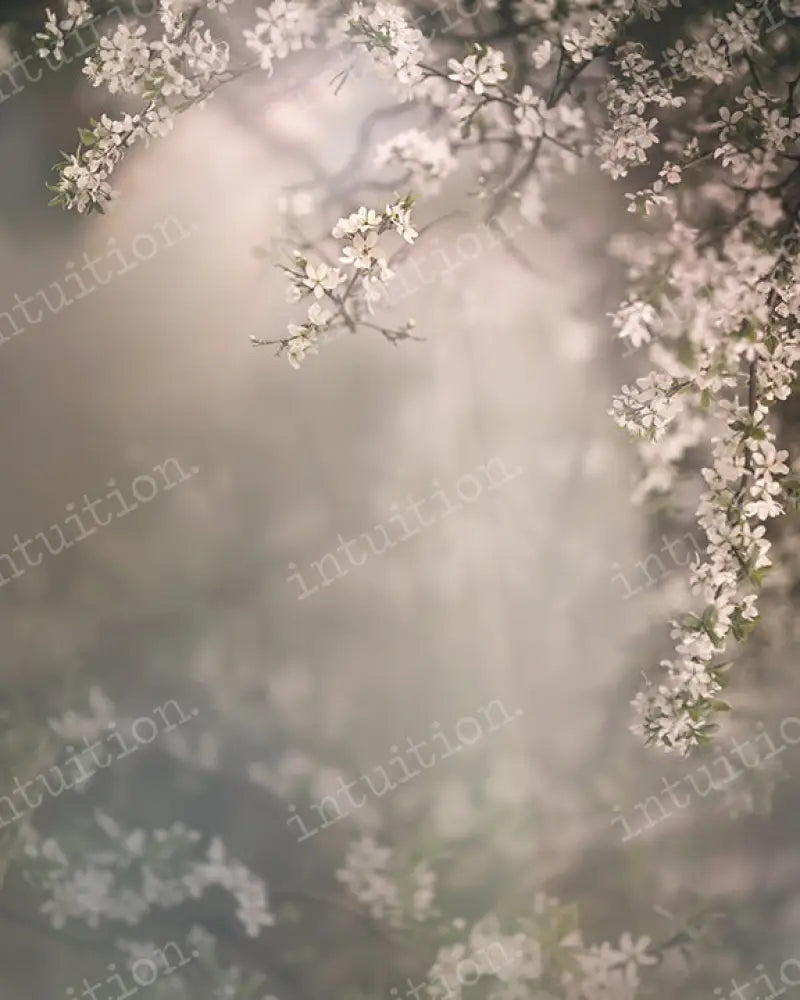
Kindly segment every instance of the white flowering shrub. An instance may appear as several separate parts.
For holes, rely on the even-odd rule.
[[[336,86],[341,87],[359,57],[393,87],[398,102],[415,102],[429,125],[403,129],[370,152],[376,170],[400,171],[407,193],[324,223],[336,249],[299,249],[284,268],[289,298],[307,310],[277,341],[253,337],[255,345],[274,344],[295,368],[329,336],[371,327],[393,343],[412,337],[413,319],[389,323],[376,319],[392,276],[390,242],[411,254],[419,232],[411,216],[413,197],[430,198],[459,169],[475,173],[474,195],[490,217],[512,209],[537,222],[545,212],[547,187],[586,160],[620,185],[620,201],[639,221],[615,239],[611,248],[627,269],[628,293],[610,321],[618,337],[645,357],[650,370],[620,391],[609,412],[618,425],[639,440],[642,474],[634,494],[640,502],[673,496],[678,478],[693,469],[703,488],[695,513],[706,545],[691,567],[692,607],[672,623],[673,655],[662,662],[662,681],[636,697],[634,729],[650,744],[685,754],[714,736],[732,644],[746,638],[758,619],[758,591],[773,562],[772,522],[794,510],[800,491],[797,462],[780,443],[780,410],[794,390],[798,360],[800,111],[797,106],[800,60],[799,19],[773,0],[710,3],[682,9],[680,0],[495,0],[478,9],[465,32],[450,31],[440,8],[420,4],[272,1],[242,34],[239,57],[204,24],[205,10],[218,19],[230,4],[161,1],[158,28],[117,24],[88,58],[83,69],[93,85],[137,101],[140,110],[102,117],[80,132],[79,147],[58,164],[53,202],[81,212],[102,211],[113,197],[112,174],[133,144],[167,134],[178,116],[245,74],[275,75],[280,62],[305,49],[336,50],[346,63]],[[90,2],[71,0],[61,15],[50,11],[38,41],[42,55],[62,56],[71,33],[94,17]]]
[[[486,880],[482,866],[466,878],[459,860],[465,846],[423,832],[413,815],[373,832],[358,832],[361,814],[308,842],[287,844],[287,805],[316,795],[300,791],[306,774],[325,778],[322,766],[282,768],[277,757],[273,768],[241,785],[230,781],[234,768],[214,734],[224,730],[222,715],[204,709],[204,734],[179,730],[157,769],[167,780],[169,821],[155,823],[147,792],[153,790],[150,749],[128,761],[119,760],[77,784],[79,799],[54,794],[7,827],[13,838],[4,881],[13,888],[13,912],[25,911],[38,933],[76,951],[86,996],[119,996],[136,984],[158,1000],[189,1000],[199,994],[215,1000],[279,1000],[316,994],[328,981],[340,996],[361,1000],[376,996],[508,1000],[551,997],[566,1000],[630,1000],[651,995],[670,981],[663,968],[679,953],[690,957],[708,929],[708,915],[688,910],[659,939],[604,926],[597,937],[582,923],[579,906],[512,879]],[[50,717],[47,727],[53,738],[50,761],[70,759],[50,767],[75,780],[74,745],[84,743],[93,761],[110,717],[120,712],[97,686],[88,692],[88,709]],[[172,817],[185,814],[191,800],[180,777],[203,771],[209,782],[222,775],[234,789],[238,825],[215,806],[198,827]],[[309,743],[302,724],[289,723],[286,701],[260,710],[260,722],[295,733],[293,742]],[[477,834],[482,838],[509,817],[485,808]],[[255,863],[244,863],[229,843],[242,844],[243,828]],[[228,678],[218,697],[229,705],[236,678]],[[30,787],[45,787],[36,780],[20,784],[26,803],[34,801]],[[388,820],[389,799],[370,804]],[[215,752],[200,754],[206,736],[214,738]],[[306,726],[315,728],[314,712],[303,711]],[[294,676],[289,670],[280,682],[286,690]],[[206,784],[201,798],[215,797]],[[435,802],[438,785],[428,786]]]

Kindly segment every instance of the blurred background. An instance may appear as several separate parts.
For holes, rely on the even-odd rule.
[[[448,893],[476,917],[510,894],[550,893],[578,903],[597,941],[629,931],[663,941],[700,896],[718,912],[716,945],[698,965],[672,968],[675,996],[708,996],[735,972],[799,957],[797,746],[748,773],[727,793],[691,794],[690,808],[636,807],[699,769],[705,760],[675,761],[643,748],[629,732],[629,700],[669,648],[664,622],[685,601],[685,568],[661,546],[693,529],[631,504],[636,454],[606,414],[613,393],[642,363],[622,356],[604,318],[623,287],[606,241],[624,222],[620,196],[590,165],[555,192],[543,227],[523,226],[514,239],[534,265],[528,271],[482,232],[466,173],[415,209],[429,254],[424,277],[398,304],[399,318],[415,317],[421,341],[394,346],[369,331],[330,342],[298,372],[247,337],[278,337],[295,316],[274,263],[300,230],[314,237],[370,196],[344,191],[340,169],[351,161],[366,114],[393,103],[370,76],[353,76],[335,96],[330,67],[301,64],[297,85],[236,83],[181,120],[171,136],[130,154],[116,177],[122,194],[107,216],[84,218],[47,207],[46,179],[60,149],[73,149],[75,129],[109,104],[83,80],[76,61],[0,102],[0,314],[60,281],[89,254],[108,281],[14,336],[0,342],[0,553],[64,521],[72,505],[117,488],[130,499],[134,480],[175,459],[187,478],[14,579],[2,561],[4,787],[48,765],[47,719],[86,711],[89,686],[101,686],[120,721],[148,715],[170,698],[199,712],[190,723],[98,777],[87,793],[50,800],[36,818],[57,836],[96,803],[133,826],[182,822],[225,839],[270,885],[315,887],[360,831],[406,850],[435,839],[446,855]],[[312,840],[297,843],[286,804],[318,801],[345,780],[389,762],[391,746],[445,730],[497,699],[514,720]],[[101,961],[89,937],[53,930],[11,869],[0,900],[0,996],[60,997]],[[731,732],[753,736],[761,722],[777,743],[779,721],[798,712],[795,625],[781,590],[741,668]],[[277,996],[348,995],[343,947],[356,949],[367,932],[318,908],[310,916],[315,951],[291,964],[288,945],[247,955],[267,964]],[[439,491],[458,504],[458,483],[471,476],[482,485],[476,496],[405,540],[393,514]],[[396,544],[337,574],[319,566],[344,540],[369,534],[379,548],[381,524]],[[22,46],[42,16],[38,5],[3,5],[6,55]],[[318,179],[308,217],[281,213],[293,185]],[[145,245],[152,255],[121,275],[111,253]],[[478,470],[492,463],[512,473],[490,490]],[[477,233],[481,250],[470,259],[457,248],[464,233]],[[389,118],[374,131],[376,141],[401,127]],[[225,916],[210,913],[206,924],[220,934]]]

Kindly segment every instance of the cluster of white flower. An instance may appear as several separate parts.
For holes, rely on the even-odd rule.
[[[544,136],[548,119],[552,114],[544,98],[536,94],[531,86],[526,84],[520,92],[514,96],[515,107],[513,116],[518,120],[515,129],[522,140],[523,148],[529,149],[533,148],[534,140]]]
[[[626,198],[629,202],[628,211],[634,212],[639,211],[648,216],[654,208],[665,207],[670,211],[674,204],[669,193],[670,187],[681,183],[684,166],[668,161],[661,166],[658,179],[649,187],[636,192],[626,194]]]
[[[481,45],[473,45],[463,60],[449,59],[446,79],[458,84],[457,90],[446,92],[445,104],[453,123],[452,136],[455,145],[459,136],[462,140],[468,138],[472,126],[480,115],[485,124],[504,129],[503,106],[510,101],[501,86],[508,76],[508,68],[501,50]]]
[[[634,349],[651,341],[654,329],[658,329],[660,322],[659,314],[651,304],[636,298],[630,301],[624,301],[613,315],[613,327],[618,331],[618,336],[629,343]]]
[[[92,128],[80,130],[80,144],[76,153],[67,155],[66,159],[58,164],[59,177],[57,182],[47,186],[54,193],[51,204],[60,204],[69,209],[76,209],[80,214],[95,211],[103,212],[105,205],[116,196],[110,182],[112,174],[134,141],[167,134],[172,129],[173,117],[168,108],[151,104],[143,114],[125,114],[116,121],[103,113],[99,122],[91,121]]]
[[[434,137],[418,128],[412,128],[399,133],[379,146],[375,154],[375,164],[380,167],[397,164],[405,168],[409,173],[410,186],[426,194],[433,194],[439,192],[443,180],[456,169],[456,160],[451,150],[451,144],[446,137]]]
[[[448,60],[448,79],[455,81],[465,88],[473,91],[476,96],[481,97],[509,77],[503,51],[483,46],[475,46],[473,51],[460,61],[452,58]]]
[[[720,699],[726,665],[718,662],[730,639],[744,640],[757,617],[755,589],[771,564],[764,522],[784,514],[788,454],[776,448],[774,430],[767,422],[770,405],[789,396],[800,360],[800,333],[797,322],[797,263],[792,247],[776,242],[773,230],[783,215],[760,188],[773,186],[783,167],[776,156],[764,156],[746,168],[751,189],[744,188],[745,205],[751,198],[760,210],[742,218],[739,198],[730,199],[725,183],[707,184],[705,191],[733,220],[717,241],[703,246],[699,233],[681,221],[682,211],[696,211],[696,202],[684,179],[699,164],[715,160],[741,178],[743,163],[724,155],[738,128],[756,129],[763,138],[762,149],[784,149],[797,140],[794,120],[775,118],[775,100],[749,86],[735,100],[738,110],[719,110],[720,142],[702,154],[697,139],[686,145],[680,163],[666,162],[659,177],[674,189],[660,221],[669,224],[633,254],[623,242],[617,248],[628,261],[630,279],[644,290],[649,285],[651,298],[633,296],[615,315],[615,326],[636,345],[646,343],[657,369],[615,399],[612,413],[620,426],[658,442],[641,449],[646,471],[639,498],[669,490],[685,450],[711,438],[712,452],[697,516],[707,538],[706,556],[692,568],[690,586],[701,602],[697,611],[672,625],[678,659],[663,661],[668,680],[656,690],[641,692],[634,702],[639,718],[634,727],[649,742],[685,753],[714,734],[714,713],[727,707]],[[633,196],[648,208],[659,210],[661,190],[655,185]],[[668,272],[668,282],[652,279]]]
[[[755,189],[768,178],[779,173],[781,162],[800,136],[800,124],[795,116],[788,115],[782,100],[757,88],[747,87],[735,99],[736,111],[722,105],[719,111],[719,121],[714,123],[719,130],[719,141],[712,153],[724,168],[728,168],[736,180]],[[758,135],[760,141],[756,144],[748,143],[748,136]]]
[[[764,12],[757,6],[750,6],[744,3],[736,3],[734,10],[721,12],[710,24],[712,32],[709,43],[713,50],[726,53],[730,61],[763,51],[759,37],[760,31],[759,23]]]
[[[125,93],[163,104],[169,97],[192,101],[201,97],[210,83],[226,71],[229,63],[228,44],[214,41],[209,30],[202,31],[203,23],[197,20],[189,22],[185,13],[169,7],[162,7],[164,34],[160,39],[148,41],[145,36],[145,28],[142,24],[132,30],[127,24],[118,25],[113,34],[101,38],[96,53],[87,59],[83,71],[95,87],[104,86],[112,93]]]
[[[115,120],[105,114],[88,129],[81,129],[79,149],[57,165],[59,175],[57,183],[47,186],[55,193],[51,203],[81,212],[102,211],[115,194],[109,179],[131,145],[139,140],[169,134],[177,114],[208,96],[228,72],[230,55],[227,43],[216,41],[200,20],[172,0],[161,0],[160,16],[163,32],[160,38],[148,41],[144,25],[132,28],[126,23],[117,25],[112,33],[100,38],[96,52],[86,59],[83,70],[95,87],[104,86],[112,94],[125,94],[143,99],[146,103],[142,111]],[[76,13],[68,28],[62,23],[63,30],[75,30],[82,23]],[[218,2],[215,7],[224,11],[225,5]],[[57,52],[63,55],[63,38]]]
[[[533,993],[572,1000],[635,1000],[642,985],[642,971],[656,964],[662,950],[651,947],[650,938],[623,933],[617,943],[585,944],[579,925],[577,908],[537,891],[527,912],[513,917],[506,931],[498,913],[490,912],[470,926],[462,917],[449,918],[434,908],[437,875],[425,861],[405,863],[391,850],[367,836],[350,844],[336,877],[371,918],[395,932],[412,931],[418,944],[427,936],[439,945],[425,978],[425,993],[433,1000],[461,1000],[465,987],[479,983],[487,1000],[518,1000]],[[277,922],[268,909],[265,883],[238,862],[230,861],[221,840],[213,838],[204,861],[193,860],[200,835],[179,823],[166,830],[126,831],[107,815],[97,812],[94,818],[105,839],[95,848],[85,846],[69,859],[56,841],[27,830],[23,855],[25,878],[50,896],[42,907],[56,929],[76,918],[94,929],[104,920],[136,926],[152,907],[175,907],[201,896],[207,887],[217,886],[233,894],[238,905],[237,915],[250,938]],[[265,979],[258,974],[218,965],[216,937],[197,925],[187,935],[194,956],[219,997],[261,997]],[[147,959],[159,950],[149,941],[121,936],[115,945],[133,961]],[[188,996],[178,974],[168,995]]]
[[[629,933],[624,932],[616,949],[608,942],[579,951],[575,957],[581,971],[581,976],[578,996],[591,1000],[633,1000],[641,983],[640,968],[655,964],[659,959],[647,951],[651,941],[645,936],[635,941]],[[564,983],[568,984],[575,979],[566,978]]]
[[[417,922],[427,920],[432,914],[436,880],[435,872],[423,861],[416,864],[404,879],[393,858],[391,849],[379,846],[371,836],[364,836],[360,840],[350,843],[343,867],[336,872],[336,877],[367,910],[374,919],[387,921],[391,927],[402,928],[410,919]]]
[[[654,61],[646,57],[640,44],[631,43],[620,48],[612,65],[617,73],[609,80],[602,97],[610,119],[610,127],[601,131],[598,137],[596,151],[601,160],[601,168],[615,179],[626,176],[631,167],[641,165],[648,161],[649,151],[659,140],[656,131],[659,119],[647,110],[651,108],[680,108],[685,102],[685,98],[672,93],[671,87],[656,69]]]
[[[464,987],[481,981],[490,1000],[512,1000],[533,995],[546,997],[564,996],[569,1000],[634,1000],[642,983],[640,970],[656,964],[659,958],[650,948],[650,939],[646,937],[636,939],[628,932],[623,933],[616,948],[607,941],[599,945],[585,945],[577,923],[577,913],[574,907],[562,906],[558,900],[539,893],[535,897],[533,913],[517,921],[518,931],[502,933],[499,917],[491,912],[471,927],[467,940],[441,946],[427,976],[429,996],[434,1000],[448,997],[458,1000],[464,995]],[[453,927],[462,931],[465,922],[457,919]],[[464,967],[471,969],[469,977],[461,973]]]
[[[330,233],[339,243],[338,262],[346,266],[344,270],[321,261],[313,262],[300,251],[295,251],[291,267],[283,267],[290,281],[287,291],[287,301],[297,302],[310,297],[316,299],[308,308],[305,320],[299,324],[289,324],[287,337],[274,341],[250,337],[255,346],[277,344],[280,352],[285,349],[291,366],[298,368],[306,355],[317,353],[320,336],[344,329],[354,331],[360,325],[373,326],[393,341],[410,337],[415,323],[410,319],[398,331],[379,326],[365,319],[367,311],[373,311],[385,293],[385,285],[394,276],[380,242],[380,237],[388,232],[398,234],[407,244],[413,244],[418,234],[411,222],[411,197],[407,196],[386,206],[381,213],[363,206],[358,211],[338,220]],[[325,308],[318,300],[325,298],[332,308]]]
[[[40,908],[55,928],[62,928],[69,919],[81,920],[94,929],[104,919],[135,925],[154,907],[171,907],[199,897],[210,887],[218,886],[231,893],[237,905],[236,912],[248,936],[257,937],[262,927],[273,926],[275,919],[269,910],[265,882],[240,863],[228,859],[220,839],[212,840],[205,860],[196,859],[195,852],[202,835],[177,822],[167,829],[156,829],[148,833],[139,828],[127,832],[107,814],[95,811],[95,821],[100,841],[97,846],[84,848],[80,856],[68,857],[55,839],[40,837],[30,826],[24,832],[23,847],[29,880],[45,890],[49,897]]]
[[[399,85],[402,96],[411,98],[414,88],[425,78],[421,64],[426,52],[426,41],[422,31],[409,24],[402,7],[380,0],[372,4],[355,3],[344,20],[343,31],[354,42],[365,49],[381,72]],[[335,33],[332,38],[339,37]]]
[[[686,380],[675,379],[664,372],[653,372],[636,380],[636,387],[623,386],[620,395],[614,400],[611,413],[619,426],[633,434],[637,434],[656,442],[660,440],[673,417],[680,410],[680,403],[676,396],[690,386]]]
[[[188,879],[194,882],[195,891],[202,891],[209,886],[218,885],[232,894],[237,905],[236,915],[240,920],[248,936],[257,938],[262,928],[273,926],[276,920],[269,909],[266,883],[240,862],[228,859],[224,845],[220,838],[214,838],[209,846],[206,861],[189,874]]]
[[[586,121],[584,110],[565,92],[559,92],[554,80],[536,89],[526,83],[518,93],[505,89],[510,72],[502,49],[476,43],[469,46],[463,58],[448,58],[446,71],[422,65],[423,79],[416,92],[418,97],[434,107],[437,118],[443,110],[451,122],[449,133],[435,152],[427,143],[427,138],[417,130],[408,130],[383,145],[379,153],[379,162],[383,163],[393,150],[401,149],[398,159],[406,158],[413,171],[412,176],[423,190],[428,186],[428,176],[433,170],[438,174],[451,171],[457,153],[476,144],[470,139],[475,131],[479,134],[478,142],[496,143],[519,154],[516,164],[497,173],[493,168],[480,177],[479,197],[486,198],[501,192],[509,193],[518,199],[521,213],[534,224],[540,220],[543,210],[541,181],[553,178],[560,170],[575,171],[579,157],[589,149],[585,143]],[[552,61],[553,43],[548,38],[532,50],[531,58],[538,70],[543,70]],[[520,174],[520,185],[509,186],[508,177]],[[528,162],[533,152],[537,170]],[[422,161],[419,168],[413,169],[415,161]],[[482,164],[492,164],[492,160],[484,158]],[[553,72],[556,81],[561,68]]]
[[[615,38],[623,22],[631,14],[630,3],[625,0],[610,0],[601,12],[592,12],[591,5],[576,4],[569,14],[565,25],[561,27],[561,48],[565,56],[574,64],[585,64],[606,49]]]
[[[687,752],[692,746],[705,741],[712,731],[711,713],[726,707],[717,697],[722,690],[722,666],[714,662],[725,647],[730,635],[739,641],[747,636],[757,616],[755,592],[743,592],[743,588],[760,582],[763,571],[771,565],[764,521],[783,514],[781,479],[788,474],[787,452],[776,450],[773,433],[765,424],[767,409],[759,403],[752,412],[746,407],[722,401],[720,407],[728,412],[727,434],[714,440],[712,467],[703,471],[707,486],[698,509],[698,520],[708,539],[707,557],[692,568],[690,586],[702,603],[702,610],[673,623],[672,637],[680,660],[663,662],[671,684],[661,685],[655,694],[638,694],[635,704],[642,718],[635,728],[649,741]]]
[[[271,74],[273,70],[274,61],[286,58],[290,53],[314,46],[318,28],[317,18],[314,9],[307,4],[291,0],[275,0],[266,8],[257,8],[256,13],[258,20],[255,27],[244,31],[245,45],[257,54],[261,68]]]
[[[64,46],[68,35],[93,20],[94,15],[91,8],[90,0],[67,0],[66,7],[66,16],[60,19],[50,8],[46,8],[46,21],[42,32],[36,33],[34,39],[38,46],[37,53],[39,57],[44,58],[51,56],[58,62],[63,58]]]
[[[698,39],[693,45],[680,38],[674,46],[665,50],[664,71],[678,80],[690,80],[705,81],[717,85],[735,77],[737,60],[751,56],[762,51],[759,23],[763,20],[764,10],[757,5],[737,3],[735,9],[707,16],[704,23],[699,26]]]
[[[487,995],[495,1000],[511,1000],[515,996],[527,996],[531,983],[540,980],[542,975],[542,956],[540,942],[524,932],[505,934],[500,931],[500,922],[495,914],[489,914],[472,926],[466,943],[460,942],[441,946],[427,975],[429,996],[434,1000],[450,997],[460,1000],[465,985],[473,985],[482,979],[492,983]],[[471,974],[468,981],[461,971],[464,965],[471,969]]]
[[[89,57],[84,65],[83,70],[95,87],[106,85],[110,93],[124,93],[140,95],[146,90],[150,71],[151,55],[150,47],[145,37],[145,28],[142,24],[133,30],[128,24],[119,24],[111,36],[104,36],[100,40],[95,54]]]
[[[769,561],[763,521],[784,511],[783,480],[788,472],[786,453],[775,449],[774,433],[766,423],[767,404],[788,397],[800,356],[797,328],[780,309],[787,299],[796,300],[792,269],[782,283],[752,281],[749,264],[756,260],[757,275],[774,272],[776,263],[754,248],[746,255],[740,242],[730,239],[728,247],[740,255],[734,266],[732,260],[706,262],[695,277],[704,289],[702,305],[682,328],[699,353],[691,373],[694,385],[688,394],[692,405],[682,411],[683,427],[666,437],[667,449],[660,448],[641,496],[672,487],[674,468],[686,449],[708,436],[709,421],[722,419],[727,432],[715,440],[711,467],[703,472],[709,488],[702,498],[697,514],[709,540],[705,561],[693,571],[691,583],[705,602],[701,613],[689,617],[674,630],[680,661],[666,664],[670,681],[654,695],[641,694],[635,703],[643,720],[637,728],[650,741],[687,751],[713,731],[709,720],[716,709],[724,707],[716,698],[722,686],[720,668],[713,665],[713,658],[723,652],[727,638],[745,639],[755,618],[755,594],[742,592],[742,587],[757,586]],[[726,397],[741,380],[736,373],[744,365],[751,402],[746,406],[732,402]],[[675,367],[663,346],[665,324],[659,342],[651,350],[662,363]],[[771,324],[766,305],[771,299],[775,313]],[[752,326],[751,317],[761,317],[762,331]]]

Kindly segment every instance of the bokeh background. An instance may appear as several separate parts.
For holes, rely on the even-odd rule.
[[[6,777],[44,766],[33,750],[50,717],[85,709],[87,686],[100,684],[124,719],[147,713],[170,697],[200,710],[192,724],[115,768],[85,796],[74,794],[47,804],[46,821],[56,833],[96,800],[138,825],[182,821],[226,836],[248,863],[287,886],[311,884],[364,825],[397,846],[423,834],[447,843],[450,880],[477,916],[508,893],[545,891],[578,902],[598,940],[629,930],[660,940],[698,895],[720,913],[717,945],[694,967],[674,968],[675,995],[708,996],[735,971],[799,956],[798,748],[783,754],[784,777],[774,788],[766,770],[748,775],[760,813],[731,815],[729,800],[716,793],[624,844],[615,814],[642,820],[634,805],[699,765],[647,752],[629,732],[629,699],[669,647],[662,621],[683,599],[683,570],[661,555],[666,574],[631,597],[618,575],[642,584],[641,561],[687,527],[630,503],[636,453],[606,415],[612,394],[642,360],[622,357],[604,316],[623,286],[606,240],[625,220],[620,196],[591,165],[555,192],[543,227],[524,226],[515,239],[534,266],[526,270],[501,247],[485,245],[473,261],[458,255],[457,238],[480,222],[466,173],[417,209],[419,221],[435,224],[422,239],[459,262],[449,279],[429,262],[428,283],[398,304],[425,340],[393,346],[369,331],[328,344],[298,372],[247,337],[277,337],[293,317],[275,262],[300,227],[314,236],[364,199],[335,177],[358,149],[360,124],[368,113],[391,102],[370,77],[355,75],[335,96],[329,67],[303,63],[291,86],[235,84],[183,119],[170,137],[129,155],[117,178],[123,194],[108,215],[82,218],[46,206],[48,171],[79,125],[109,104],[80,77],[77,62],[0,103],[0,312],[59,279],[84,252],[102,257],[174,216],[189,236],[0,346],[0,552],[64,519],[67,503],[103,493],[110,478],[127,492],[133,479],[171,458],[198,472],[190,479],[0,588],[5,719],[28,734]],[[296,844],[287,826],[286,800],[387,762],[389,745],[453,724],[495,698],[519,716],[513,723],[309,843]],[[99,961],[87,938],[49,930],[20,882],[9,875],[0,898],[0,996],[60,997]],[[505,484],[301,601],[290,575],[335,550],[340,541],[388,524],[393,506],[445,489],[494,458],[521,472]],[[793,618],[780,599],[741,669],[736,726],[769,728],[798,709]],[[310,913],[319,948],[292,981],[275,980],[285,996],[344,990],[342,955],[331,951],[329,913]],[[277,205],[292,185],[320,178],[311,215],[294,223]],[[6,5],[6,48],[21,46],[41,11]],[[356,923],[340,930],[354,949],[365,933]],[[374,132],[379,139],[400,127],[389,119]]]

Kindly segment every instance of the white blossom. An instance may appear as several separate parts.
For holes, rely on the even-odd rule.
[[[473,90],[476,95],[480,97],[486,93],[488,89],[507,79],[508,74],[503,53],[495,48],[477,46],[475,52],[466,56],[463,61],[452,59],[448,60],[449,78]]]
[[[272,74],[274,61],[286,58],[289,54],[314,45],[317,31],[317,24],[313,9],[308,5],[297,0],[273,0],[268,8],[256,7],[257,22],[255,27],[244,31],[245,45],[258,55],[261,68]]]
[[[376,166],[383,166],[396,164],[407,169],[410,175],[409,182],[413,188],[427,194],[433,194],[439,191],[443,181],[455,170],[456,160],[452,153],[450,144],[445,136],[436,138],[416,128],[412,128],[404,131],[383,143],[376,149],[375,160]]]

